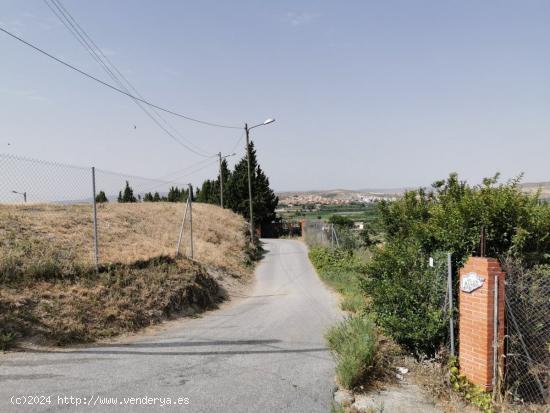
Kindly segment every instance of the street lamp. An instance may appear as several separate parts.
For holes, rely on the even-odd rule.
[[[249,131],[254,128],[266,125],[275,122],[275,119],[271,118],[267,118],[263,123],[250,127],[245,122],[246,142],[247,155],[248,177],[249,201],[249,208],[250,216],[249,221],[251,241],[253,242],[254,238],[254,231],[253,208],[252,190],[251,181],[250,156],[249,139]]]
[[[23,196],[24,203],[28,202],[27,201],[27,192],[20,192],[13,190],[12,189],[12,193],[18,194]]]
[[[237,155],[234,153],[222,156],[221,152],[218,153],[219,161],[219,167],[220,187],[220,205],[223,210],[223,185],[222,166],[222,159],[225,159],[229,157]]]

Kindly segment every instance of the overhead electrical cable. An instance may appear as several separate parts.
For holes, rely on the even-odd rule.
[[[143,190],[143,192],[147,192],[162,186],[168,183],[169,184],[177,184],[175,185],[181,184],[181,179],[192,175],[209,167],[210,167],[218,162],[217,160],[213,160],[200,167],[194,169],[182,175],[172,178],[171,179],[150,187]]]
[[[235,152],[235,151],[243,139],[245,134],[245,133],[244,129],[243,131],[233,147],[230,152],[231,153]]]
[[[141,99],[145,99],[131,83],[118,69],[99,47],[70,13],[63,5],[60,0],[44,0],[44,2],[67,29],[86,50],[91,56],[103,69],[116,84],[127,93],[131,93],[129,88],[133,90],[133,93]],[[180,139],[186,141],[186,143],[178,142],[187,149],[200,156],[206,157],[211,155],[206,155],[207,151],[195,145],[187,139],[160,114],[155,108],[151,108],[154,114],[163,122],[166,127],[171,129]],[[179,140],[159,125],[149,112],[149,108],[137,100],[132,98],[133,102],[143,111],[166,133],[174,140]],[[188,147],[193,145],[194,149]]]
[[[208,158],[200,161],[187,166],[184,168],[179,169],[168,173],[156,178],[158,180],[165,180],[174,175],[181,174],[200,165],[204,165],[204,164],[212,162],[217,161],[217,159],[213,160],[212,158]]]
[[[242,126],[235,126],[216,123],[202,120],[185,115],[157,105],[147,100],[140,98],[94,76],[57,57],[34,45],[2,27],[0,27],[0,31],[4,33],[34,50],[65,66],[98,83],[113,90],[130,97],[150,106],[167,113],[198,123],[214,127],[233,129],[242,129]]]

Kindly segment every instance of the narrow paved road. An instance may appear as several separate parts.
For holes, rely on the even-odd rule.
[[[266,240],[267,255],[257,269],[255,286],[250,294],[223,308],[196,319],[182,320],[157,333],[120,343],[76,348],[52,352],[31,352],[0,355],[0,412],[92,411],[103,412],[126,411],[235,412],[330,412],[334,362],[324,343],[323,334],[326,328],[340,317],[335,298],[319,280],[307,258],[306,246],[296,241],[284,240]],[[40,406],[15,406],[10,403],[11,396],[51,395],[51,403]],[[166,405],[161,409],[162,400],[155,401],[156,405],[128,405],[130,397],[141,398],[170,398],[172,402],[181,402],[180,406]],[[90,405],[59,404],[59,395],[78,397]],[[100,405],[110,398],[116,398],[116,405]]]

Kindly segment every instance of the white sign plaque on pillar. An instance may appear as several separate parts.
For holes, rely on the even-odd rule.
[[[474,272],[471,272],[462,277],[460,287],[463,292],[470,293],[479,288],[484,284],[485,279]]]

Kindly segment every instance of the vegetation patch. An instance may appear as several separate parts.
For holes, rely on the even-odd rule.
[[[459,371],[458,360],[455,356],[449,360],[450,382],[453,390],[458,392],[467,400],[479,408],[486,413],[492,413],[493,411],[492,394],[486,392],[480,387],[473,384],[463,375],[461,375]]]
[[[496,258],[513,257],[521,260],[527,267],[547,263],[550,259],[550,204],[539,202],[537,195],[527,195],[521,192],[519,178],[502,184],[498,184],[498,175],[485,179],[481,185],[471,186],[459,180],[457,174],[451,174],[448,179],[435,182],[431,191],[423,189],[406,192],[402,199],[390,203],[382,202],[380,206],[381,218],[385,241],[373,249],[373,256],[366,267],[365,277],[361,285],[365,293],[370,297],[377,322],[399,343],[418,355],[432,355],[445,340],[445,319],[442,303],[445,296],[444,269],[435,272],[427,266],[429,257],[439,258],[434,261],[446,263],[443,255],[447,252],[452,252],[452,267],[455,274],[471,254],[479,254],[480,236],[483,229],[486,242],[485,254]],[[454,292],[456,297],[458,287],[455,283]]]
[[[16,339],[28,337],[59,345],[78,342],[88,342],[101,338],[110,337],[123,332],[133,331],[178,315],[190,315],[213,307],[221,300],[223,295],[219,285],[203,266],[185,259],[174,260],[167,257],[161,257],[147,262],[141,262],[134,265],[120,265],[112,266],[96,276],[72,280],[43,281],[20,288],[13,286],[4,286],[0,290],[0,325],[2,329],[1,339],[4,349]]]
[[[369,379],[376,376],[375,371],[378,365],[378,336],[374,322],[367,317],[353,316],[339,323],[328,330],[326,337],[329,346],[336,356],[337,361],[336,372],[339,384],[346,388],[351,389],[357,385],[365,383]]]
[[[357,313],[364,309],[366,304],[365,297],[361,289],[359,281],[359,277],[365,266],[364,260],[358,253],[341,249],[331,249],[327,247],[316,246],[310,249],[309,253],[309,257],[321,278],[342,295],[341,307],[345,311]]]
[[[252,263],[261,251],[248,243],[245,221],[234,213],[212,205],[195,204],[194,209],[194,241],[196,261],[173,257],[183,210],[182,204],[164,202],[148,203],[106,203],[98,205],[100,269],[96,274],[92,259],[93,243],[91,225],[91,207],[87,205],[0,205],[0,349],[5,350],[21,339],[61,345],[78,342],[88,342],[141,328],[175,316],[192,315],[216,305],[225,296],[225,288],[249,277]]]

